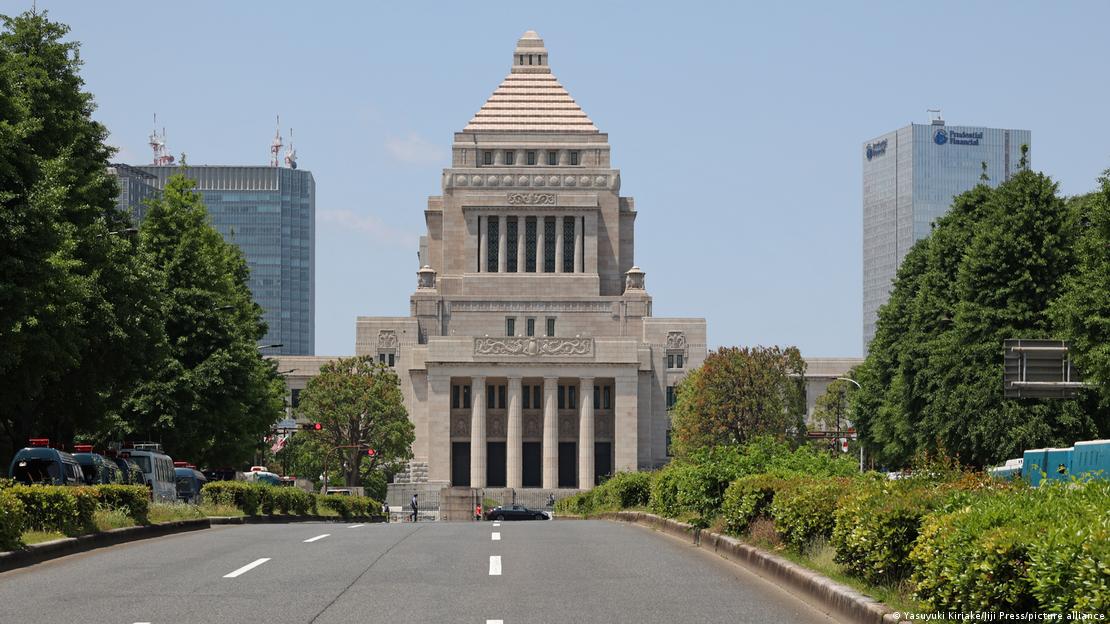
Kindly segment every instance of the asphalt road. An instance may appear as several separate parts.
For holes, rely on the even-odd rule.
[[[603,521],[493,522],[489,523],[354,524],[318,523],[229,526],[131,543],[63,558],[0,575],[0,623],[201,623],[318,624],[451,622],[485,624],[609,622],[624,623],[829,623],[835,621],[761,578],[700,549],[640,527]]]

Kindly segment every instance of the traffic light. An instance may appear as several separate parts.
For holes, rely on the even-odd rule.
[[[322,424],[318,422],[314,422],[312,423],[303,423],[300,425],[302,430],[313,431],[321,431],[323,428]]]
[[[371,448],[367,450],[367,455],[373,458],[376,454],[376,450],[372,448]]]

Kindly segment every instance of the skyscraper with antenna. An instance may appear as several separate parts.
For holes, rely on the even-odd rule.
[[[171,176],[181,174],[195,181],[209,214],[211,222],[226,240],[235,244],[242,250],[250,270],[249,285],[255,300],[263,309],[268,332],[259,344],[279,344],[283,346],[266,350],[266,354],[309,355],[314,354],[315,284],[315,182],[311,172],[297,169],[296,154],[291,138],[285,151],[279,126],[271,142],[269,163],[245,166],[188,164],[175,162],[166,145],[165,132],[152,131],[149,139],[154,158],[152,164],[133,167],[118,165],[113,170],[121,185],[120,208],[130,212],[137,222],[145,215],[141,201],[143,197],[159,194]]]

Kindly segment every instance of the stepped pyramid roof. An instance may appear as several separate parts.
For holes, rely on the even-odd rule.
[[[598,129],[552,73],[548,64],[548,55],[542,39],[533,31],[527,31],[520,39],[514,52],[512,70],[466,126],[464,132],[493,132],[598,133]]]

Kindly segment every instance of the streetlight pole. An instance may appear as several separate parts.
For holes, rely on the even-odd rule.
[[[864,454],[862,440],[859,444],[860,450],[860,455],[859,464],[861,474],[864,470]],[[849,382],[855,385],[859,390],[863,389],[859,382],[853,379],[845,377],[836,377],[837,380]],[[838,401],[837,432],[838,441],[837,442],[839,445],[840,402]],[[859,440],[858,433],[857,431],[857,440]]]

